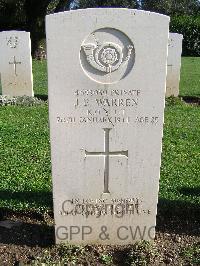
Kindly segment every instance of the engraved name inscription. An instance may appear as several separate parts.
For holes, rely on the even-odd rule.
[[[136,111],[140,101],[142,95],[141,91],[137,89],[79,89],[74,91],[74,109],[73,114],[59,115],[56,118],[58,123],[69,125],[72,124],[109,124],[113,127],[117,124],[127,124],[134,123],[138,125],[157,125],[159,122],[159,116],[154,114],[151,116],[144,114],[129,115],[130,111],[133,107]]]

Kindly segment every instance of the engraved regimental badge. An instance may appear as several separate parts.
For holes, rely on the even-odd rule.
[[[16,36],[10,36],[10,37],[5,39],[7,39],[7,45],[11,48],[16,48],[18,44],[19,40],[20,39]]]
[[[88,36],[81,46],[81,64],[84,70],[89,77],[94,80],[101,83],[113,83],[125,77],[130,71],[134,65],[135,53],[133,44],[129,38],[125,34],[118,30],[110,28],[105,28],[97,30]]]
[[[126,57],[124,59],[123,56],[122,47],[121,47],[115,43],[110,42],[106,42],[102,44],[91,44],[83,45],[83,48],[86,55],[87,60],[91,66],[97,69],[98,70],[108,73],[110,73],[118,69],[122,64],[123,63],[125,64],[130,58],[131,53],[133,48],[130,44],[127,48],[128,52]]]

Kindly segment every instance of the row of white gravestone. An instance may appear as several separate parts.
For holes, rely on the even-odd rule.
[[[32,67],[31,48],[30,33],[22,31],[5,31],[0,33],[0,52],[1,58],[0,63],[0,67],[2,90],[2,94],[13,96],[23,96],[21,95],[33,96],[33,86]],[[169,39],[168,60],[167,65],[168,67],[166,81],[166,97],[179,95],[179,89],[180,71],[181,63],[182,41],[182,35],[174,33],[170,33]],[[132,51],[130,48],[130,52]],[[87,51],[89,53],[91,52]]]
[[[33,96],[33,82],[32,69],[31,46],[30,33],[22,31],[4,31],[0,33],[0,78],[2,94],[12,96],[22,96],[24,95],[29,96]]]
[[[57,243],[66,242],[77,244],[95,243],[108,244],[128,244],[143,239],[150,240],[154,238],[155,232],[162,144],[166,78],[169,31],[169,17],[155,13],[126,9],[103,9],[99,8],[73,11],[49,15],[46,19],[49,109],[54,208],[56,239]]]

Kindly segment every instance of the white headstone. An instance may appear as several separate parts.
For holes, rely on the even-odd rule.
[[[25,95],[29,96],[33,96],[33,86],[32,67],[31,48],[30,33],[22,31],[4,31],[0,33],[0,53],[1,57],[0,64],[1,79],[2,87],[2,94],[4,95],[17,96],[21,96]]]
[[[99,8],[73,11],[49,15],[46,20],[47,42],[50,125],[55,224],[56,228],[56,241],[74,243],[129,244],[141,239],[154,239],[155,229],[161,156],[164,107],[169,17],[159,14],[135,10]]]
[[[170,33],[169,36],[168,58],[167,61],[167,69],[166,88],[166,97],[173,96],[177,97],[179,94],[180,71],[181,67],[181,63],[182,45],[183,35],[175,33]]]

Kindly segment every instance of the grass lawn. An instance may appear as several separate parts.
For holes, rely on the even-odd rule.
[[[50,152],[49,130],[48,123],[48,104],[44,102],[36,106],[0,106],[0,210],[7,210],[28,212],[32,211],[38,214],[44,214],[45,212],[52,211],[52,194]],[[186,214],[182,221],[189,219],[193,210],[195,214],[194,218],[198,220],[197,214],[197,210],[200,206],[200,109],[198,105],[185,103],[178,99],[169,98],[166,104],[162,159],[159,199],[159,209],[172,213],[173,215]],[[180,95],[200,97],[200,58],[194,58],[186,57],[182,59],[182,66],[180,88]],[[47,84],[46,61],[34,61],[33,66],[35,95],[45,99],[47,96]],[[186,262],[197,261],[197,264],[186,264],[189,265],[198,265],[200,261],[196,259],[196,255],[200,251],[196,245],[181,250]],[[101,252],[100,259],[101,263],[109,265],[110,255]],[[141,254],[142,250],[138,246],[131,254],[133,260]],[[179,230],[173,227],[167,230]],[[87,252],[80,249],[76,252]],[[65,252],[73,253],[71,249]],[[168,241],[164,244],[168,247]],[[37,233],[38,228],[34,229]],[[139,265],[148,265],[146,264],[136,264]]]
[[[177,202],[182,203],[186,206],[191,204],[197,207],[200,203],[200,137],[200,107],[189,105],[178,101],[174,103],[169,100],[165,110],[165,121],[164,130],[163,147],[161,171],[160,190],[160,198],[173,201],[177,204]]]
[[[196,96],[200,97],[200,57],[182,57],[181,77],[180,84],[180,96]]]
[[[47,78],[47,61],[45,60],[40,61],[36,60],[33,60],[33,69],[34,93],[36,95],[40,95],[47,96],[48,93],[47,92],[48,85]]]
[[[39,208],[37,209],[49,208],[50,206],[52,196],[50,195],[51,187],[50,151],[48,120],[48,107],[46,103],[39,106],[27,107],[12,106],[0,108],[0,142],[1,146],[0,153],[1,160],[0,161],[1,176],[0,183],[0,205],[10,209]]]
[[[50,152],[48,120],[48,105],[45,103],[40,105],[31,107],[9,106],[0,108],[0,145],[1,143],[0,155],[1,159],[0,164],[0,207],[5,207],[11,209],[32,209],[43,210],[52,208],[51,181]],[[165,119],[162,160],[160,188],[160,198],[163,200],[178,201],[190,204],[200,204],[198,188],[200,188],[199,180],[200,168],[200,108],[196,106],[169,100],[165,112]],[[191,58],[187,57],[182,59],[181,90],[181,95],[189,95],[196,96],[200,95],[200,67],[200,58]],[[34,81],[35,95],[47,95],[47,84],[46,61],[33,61]]]

